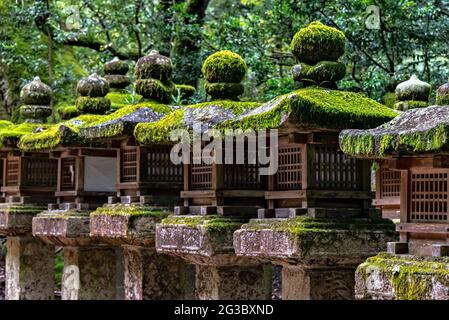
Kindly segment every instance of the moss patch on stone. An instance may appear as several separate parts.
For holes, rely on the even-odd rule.
[[[422,257],[405,255],[401,256],[385,253],[381,253],[376,256],[369,258],[362,264],[358,267],[356,272],[365,282],[368,276],[367,269],[371,269],[376,268],[381,273],[387,276],[394,290],[394,297],[398,300],[414,300],[431,299],[430,293],[433,287],[437,282],[449,287],[449,258],[443,257]]]
[[[208,232],[216,232],[221,233],[221,232],[237,230],[245,221],[240,218],[226,218],[214,215],[206,216],[188,216],[190,215],[182,216],[176,216],[172,215],[162,220],[161,224],[178,225],[184,225],[191,228],[196,228],[200,227],[204,228]]]
[[[202,69],[203,74],[208,82],[213,83],[223,82],[232,83],[238,83],[242,81],[245,74],[247,70],[247,66],[245,62],[240,55],[228,50],[224,50],[215,53],[211,55],[205,60],[203,64]]]
[[[111,104],[110,100],[104,97],[93,97],[95,98],[81,96],[76,99],[76,106],[82,113],[91,114],[104,114],[110,109],[111,105]]]
[[[346,68],[344,64],[340,62],[326,61],[321,61],[314,65],[309,65],[305,63],[301,63],[301,70],[299,79],[294,79],[298,81],[301,80],[301,81],[315,85],[320,86],[329,82],[333,83],[340,80],[344,78],[346,72]]]
[[[52,125],[48,124],[26,123],[23,123],[4,127],[3,129],[0,129],[0,147],[16,147],[19,140],[23,135],[29,134],[36,130],[40,128],[45,129],[49,128]]]
[[[162,208],[148,206],[134,205],[129,205],[118,204],[114,205],[110,205],[104,206],[98,208],[94,211],[90,213],[90,217],[103,215],[116,216],[129,216],[129,226],[137,219],[143,217],[151,217],[161,219],[166,218],[171,212]]]
[[[292,51],[298,61],[310,64],[314,64],[320,61],[336,61],[339,57],[343,55],[345,48],[345,37],[344,33],[334,28],[325,25],[318,21],[314,21],[306,27],[299,30],[294,36],[291,43]]]
[[[425,101],[420,101],[411,100],[407,101],[400,101],[395,103],[394,105],[394,109],[401,111],[404,111],[417,108],[424,108],[430,105],[429,104],[429,103]]]
[[[159,80],[155,79],[140,79],[136,81],[136,91],[140,93],[145,98],[163,102],[168,104],[172,99],[172,95],[174,91],[174,84],[170,82],[163,82]]]
[[[181,100],[186,100],[192,97],[196,92],[196,88],[190,85],[184,85],[176,84],[175,87],[175,91],[178,92],[179,92]]]
[[[397,98],[395,93],[391,92],[387,92],[383,97],[383,104],[390,108],[394,108],[395,103],[398,102]]]
[[[226,99],[237,100],[237,97],[244,92],[244,86],[239,83],[228,83],[224,82],[216,83],[211,83],[207,82],[205,85],[205,90],[208,95],[212,97],[213,100],[220,99]]]
[[[50,150],[53,149],[59,145],[70,146],[80,146],[86,144],[86,140],[79,136],[79,131],[81,127],[97,120],[99,116],[95,115],[82,115],[78,117],[58,124],[51,125],[44,130],[39,132],[26,134],[21,137],[17,145],[22,151]]]
[[[42,205],[43,206],[35,205],[12,205],[10,206],[0,207],[0,211],[3,212],[7,214],[27,214],[34,215],[39,213],[46,209],[46,206]]]
[[[60,115],[62,119],[70,119],[76,117],[80,115],[80,112],[76,106],[72,105],[64,105],[66,106],[61,106],[57,109],[57,113]]]
[[[380,158],[389,155],[404,155],[417,154],[431,152],[439,152],[449,149],[447,143],[449,140],[449,108],[442,106],[432,106],[425,108],[419,108],[406,111],[402,113],[396,118],[389,122],[377,128],[368,130],[345,130],[340,135],[340,148],[346,153],[353,155],[367,157]]]

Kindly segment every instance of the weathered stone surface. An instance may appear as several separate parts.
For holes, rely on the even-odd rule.
[[[283,265],[282,272],[282,300],[345,300],[354,299],[354,274],[355,268],[307,268],[303,266],[299,266]]]
[[[71,211],[67,212],[56,210],[58,211],[44,212],[33,218],[33,222],[32,226],[33,230],[33,235],[40,238],[45,242],[59,246],[80,246],[93,245],[99,242],[95,237],[90,237],[90,222],[89,215],[85,212],[81,212]]]
[[[62,280],[62,300],[106,300],[123,299],[121,287],[119,269],[116,263],[121,263],[117,258],[116,249],[108,247],[64,247],[64,268]]]
[[[387,242],[397,240],[397,235],[391,222],[378,219],[371,221],[367,219],[331,220],[322,219],[318,220],[299,217],[287,219],[253,219],[234,233],[234,246],[236,254],[240,256],[265,258],[281,264],[287,262],[295,264],[318,265],[356,265],[368,257],[378,252],[386,249]],[[378,228],[376,231],[376,223],[378,223]]]
[[[0,204],[0,234],[7,235],[20,235],[31,234],[32,228],[32,220],[34,216],[45,209],[45,207],[41,205],[29,205],[7,204]]]
[[[21,236],[17,237],[9,236],[7,240],[6,273],[6,300],[49,300],[54,298],[54,247],[46,244],[32,237]]]
[[[424,101],[428,100],[431,88],[430,84],[429,84],[418,79],[416,75],[412,75],[410,79],[401,83],[396,87],[395,92],[398,100],[403,101],[411,100]]]
[[[271,269],[269,266],[260,265],[254,266],[211,266],[199,265],[197,268],[197,278],[196,282],[199,300],[236,300],[240,299],[249,300],[271,299],[271,288],[272,284]]]
[[[397,255],[381,253],[376,256],[368,259],[357,268],[355,279],[355,296],[357,299],[418,300],[449,300],[449,258],[445,257],[422,257],[411,255]]]
[[[124,246],[125,280],[125,299],[130,300],[145,300],[149,299],[154,300],[179,299],[195,299],[195,267],[178,258],[156,253],[154,249],[145,248],[133,246]]]
[[[106,215],[92,215],[90,225],[90,235],[99,238],[103,241],[113,245],[119,245],[126,244],[140,246],[154,247],[156,223],[160,222],[160,218],[148,216],[136,217],[128,215]]]

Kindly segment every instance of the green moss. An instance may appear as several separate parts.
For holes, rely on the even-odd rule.
[[[171,60],[169,58],[159,54],[157,51],[153,51],[146,56],[142,57],[137,61],[136,66],[136,79],[154,79],[159,80],[163,82],[168,82],[171,78],[173,68]]]
[[[6,128],[14,125],[13,123],[7,120],[0,120],[0,130],[2,130]]]
[[[291,43],[292,51],[298,61],[310,64],[314,64],[320,61],[337,61],[339,57],[343,55],[345,48],[345,37],[344,33],[334,28],[325,25],[315,20],[306,27],[299,30],[294,36]]]
[[[89,114],[103,114],[107,112],[110,108],[111,106],[111,101],[104,97],[96,97],[94,98],[81,96],[77,98],[76,102],[76,106],[82,113]]]
[[[371,128],[387,122],[396,116],[396,112],[362,95],[356,93],[333,90],[329,90],[313,87],[308,87],[290,93],[275,99],[267,103],[273,106],[268,111],[244,117],[236,121],[232,120],[224,123],[222,127],[240,128],[244,130],[249,129],[266,129],[277,128],[281,123],[282,117],[285,116],[297,121],[299,126],[332,129],[355,128]]]
[[[333,83],[338,81],[344,78],[346,72],[346,68],[344,64],[340,62],[326,61],[321,61],[316,64],[312,66],[305,63],[301,63],[301,70],[300,81],[310,83],[314,85],[322,85],[326,83]]]
[[[143,217],[151,217],[160,220],[169,216],[170,212],[162,208],[136,205],[126,205],[118,204],[116,205],[99,207],[94,211],[90,213],[90,217],[97,216],[105,215],[114,216],[129,216],[128,225],[131,226],[136,219]]]
[[[111,108],[116,109],[118,109],[139,102],[142,98],[142,96],[137,94],[133,95],[129,93],[117,92],[110,92],[104,97],[111,101]]]
[[[61,288],[62,277],[64,266],[63,251],[59,251],[55,256],[54,274],[55,278],[55,287],[59,289],[60,288]]]
[[[142,123],[137,124],[134,130],[134,135],[138,142],[142,144],[161,143],[165,143],[170,142],[170,133],[176,129],[183,128],[184,120],[185,108],[181,109],[178,109],[168,114],[160,120],[156,122]],[[207,102],[186,106],[186,108],[204,108],[212,105],[232,110],[235,115],[239,115],[246,110],[257,108],[261,104],[254,102],[238,102],[226,100],[218,100],[220,101]]]
[[[391,92],[387,93],[383,96],[383,104],[387,106],[388,107],[393,109],[396,102],[398,102],[397,98],[395,93]]]
[[[7,214],[26,214],[35,215],[45,210],[47,206],[31,205],[14,205],[12,206],[8,206],[0,209],[1,211],[6,213]]]
[[[57,113],[59,114],[62,119],[70,119],[80,115],[80,112],[76,106],[70,105],[68,106],[62,106],[57,109]]]
[[[382,274],[386,275],[392,285],[394,291],[395,299],[400,300],[415,300],[430,299],[430,294],[435,282],[449,287],[449,258],[440,258],[412,256],[397,256],[385,253],[381,253],[376,256],[367,259],[365,263],[361,264],[357,269],[356,274],[366,280],[368,275],[366,270],[376,268]]]
[[[224,50],[215,53],[209,56],[204,62],[202,67],[202,71],[204,76],[208,82],[213,83],[221,82],[234,83],[238,83],[242,81],[244,77],[247,70],[247,66],[245,62],[240,55],[228,50]]]
[[[212,233],[222,233],[228,231],[233,231],[238,229],[244,222],[244,220],[237,218],[225,218],[218,216],[211,215],[209,216],[174,216],[172,215],[162,220],[162,224],[180,225],[184,225],[191,228],[203,227],[207,232]]]
[[[223,82],[217,83],[212,83],[206,82],[205,86],[205,90],[208,95],[214,100],[224,99],[237,100],[239,95],[241,95],[244,91],[244,86],[239,83],[227,83]]]
[[[163,83],[162,81],[154,79],[141,79],[136,81],[136,91],[146,99],[151,99],[156,101],[168,103],[171,101],[174,88],[174,84],[170,82]]]
[[[399,143],[407,147],[416,152],[428,152],[441,150],[448,140],[449,130],[449,125],[443,123],[436,127],[426,131],[422,132],[403,133],[399,135]]]
[[[400,101],[395,103],[394,105],[394,109],[402,111],[404,111],[417,108],[424,108],[430,105],[429,104],[429,103],[425,101],[418,101],[411,100],[407,101]]]
[[[59,145],[74,146],[79,146],[87,143],[88,142],[78,135],[81,127],[97,120],[100,116],[96,115],[82,115],[78,117],[58,124],[50,125],[47,129],[40,132],[26,134],[21,137],[17,145],[20,149],[24,151],[47,150],[53,149]]]
[[[45,129],[50,127],[51,125],[47,124],[27,123],[23,123],[19,124],[5,127],[2,129],[0,129],[0,146],[3,147],[7,146],[14,147],[16,146],[22,136],[31,133],[35,130],[39,128]]]

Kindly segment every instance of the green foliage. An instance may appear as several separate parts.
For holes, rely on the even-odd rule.
[[[209,56],[204,62],[202,69],[203,74],[207,81],[211,83],[225,82],[232,83],[240,83],[243,79],[247,70],[247,66],[245,62],[240,55],[228,50],[224,50],[215,53]]]
[[[114,109],[118,109],[129,105],[138,103],[141,100],[142,96],[135,93],[114,92],[113,90],[113,92],[109,92],[105,97],[111,101],[111,108]]]
[[[76,106],[81,113],[88,114],[104,114],[110,109],[111,105],[111,101],[108,99],[104,97],[93,97],[95,98],[81,96],[77,98],[76,102]]]
[[[345,37],[344,33],[334,28],[325,25],[318,21],[314,21],[306,27],[299,30],[294,36],[291,43],[292,51],[298,61],[310,64],[314,64],[320,61],[336,61],[344,54],[345,48]]]
[[[59,251],[59,252],[55,254],[54,274],[55,280],[55,287],[59,289],[60,287],[61,289],[62,277],[63,273],[64,265],[63,251]]]
[[[177,104],[183,104],[187,102],[196,92],[196,91],[195,87],[189,85],[185,85],[175,84],[176,97],[179,97],[175,99],[171,99]]]
[[[393,109],[396,102],[398,102],[397,99],[396,94],[393,92],[387,92],[383,97],[383,104],[387,106],[388,107]]]

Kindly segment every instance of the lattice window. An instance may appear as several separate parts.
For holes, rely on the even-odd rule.
[[[261,177],[259,174],[259,166],[256,164],[229,164],[224,166],[224,187],[227,189],[243,189],[241,190],[250,189],[258,189],[262,187]]]
[[[26,185],[35,187],[40,186],[55,186],[57,181],[57,160],[53,159],[26,158],[25,158],[22,160],[24,161],[26,181]]]
[[[342,152],[337,147],[320,145],[315,145],[314,169],[315,173],[316,187],[320,189],[358,189],[357,176],[357,170],[356,159],[346,155]]]
[[[447,223],[448,219],[448,196],[449,170],[433,170],[426,172],[411,172],[410,185],[410,220],[413,222],[442,222]]]
[[[193,153],[192,156],[191,166],[190,179],[190,185],[191,189],[196,190],[206,190],[212,188],[212,165],[204,163],[204,158],[205,157],[201,158],[201,153]],[[201,161],[201,163],[195,163],[195,161]]]
[[[13,159],[7,159],[7,165],[6,184],[8,186],[17,186],[19,181],[19,159],[15,158]]]
[[[385,167],[381,167],[380,176],[380,185],[381,193],[380,198],[396,198],[400,197],[400,182],[401,184],[400,176],[400,172],[391,170]]]
[[[149,181],[162,182],[172,182],[181,183],[183,180],[183,170],[182,165],[176,165],[171,162],[170,158],[171,146],[153,146],[148,148],[148,156],[147,177]]]
[[[129,148],[125,149],[121,149],[121,182],[133,182],[137,181],[137,148]]]
[[[76,158],[72,157],[68,158],[62,158],[61,161],[62,168],[61,173],[62,177],[61,178],[61,190],[65,191],[66,190],[74,190],[75,188],[76,176]]]
[[[297,190],[302,188],[302,150],[301,146],[286,146],[284,147],[279,147],[278,154],[278,170],[275,178],[276,180],[276,190]]]

